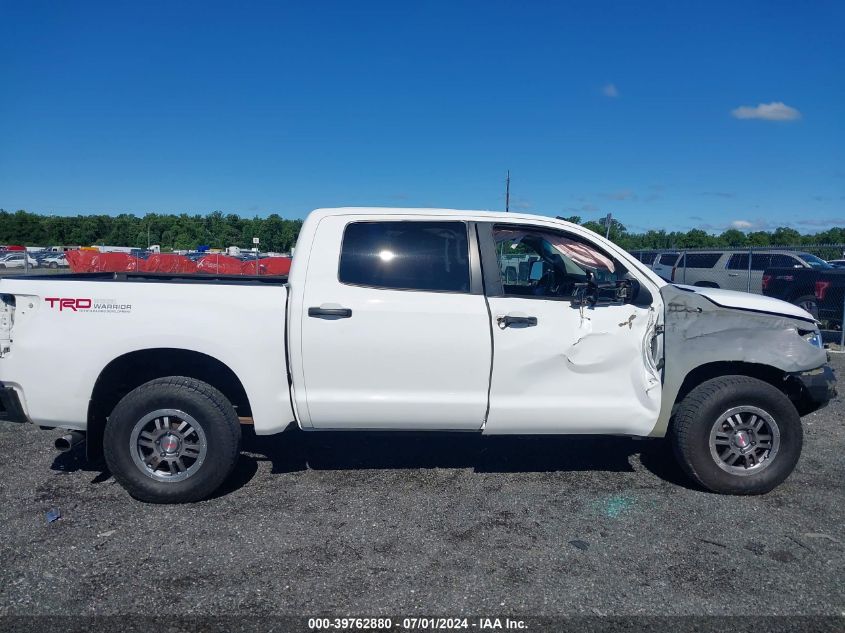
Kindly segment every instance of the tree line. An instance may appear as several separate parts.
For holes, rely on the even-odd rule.
[[[630,233],[623,224],[615,219],[611,219],[610,239],[627,250],[662,250],[708,248],[739,248],[781,246],[811,246],[827,244],[845,244],[845,227],[837,227],[815,233],[802,233],[791,227],[779,227],[772,231],[759,230],[746,232],[736,229],[728,229],[717,234],[698,229],[692,229],[686,232],[680,231],[651,230],[641,233]],[[597,221],[584,221],[578,216],[562,217],[558,218],[584,226],[603,236],[606,235],[607,226],[604,218]]]
[[[264,217],[244,218],[235,214],[224,214],[219,211],[203,215],[149,213],[141,217],[130,214],[61,216],[37,214],[21,210],[13,212],[0,209],[0,245],[48,246],[58,245],[79,246],[108,245],[144,248],[157,243],[164,250],[192,250],[203,244],[215,248],[224,248],[230,246],[253,247],[252,238],[259,237],[261,251],[287,252],[293,247],[302,224],[302,220],[288,220],[274,214]]]
[[[217,249],[229,246],[252,247],[252,237],[259,237],[262,251],[286,252],[293,248],[303,220],[288,220],[274,214],[264,217],[247,218],[218,211],[203,215],[149,213],[141,217],[130,214],[61,216],[37,214],[22,210],[13,212],[0,209],[0,244],[16,244],[30,246],[50,246],[57,245],[90,246],[100,244],[143,248],[156,243],[164,250],[189,250],[203,244]],[[613,218],[610,229],[610,239],[628,250],[733,247],[802,246],[845,243],[845,227],[839,227],[816,233],[803,234],[791,227],[780,227],[772,231],[743,231],[730,229],[714,235],[698,228],[684,232],[678,231],[650,230],[643,233],[629,232],[623,224]],[[583,221],[580,216],[560,217],[584,226],[602,235],[606,233],[605,220]]]

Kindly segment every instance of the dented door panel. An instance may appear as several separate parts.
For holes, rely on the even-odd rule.
[[[493,326],[494,356],[490,395],[490,408],[484,431],[489,434],[550,433],[610,433],[647,435],[655,425],[661,405],[661,382],[652,343],[660,312],[655,306],[605,305],[582,309],[567,301],[517,297],[488,297]],[[538,319],[535,327],[501,327],[499,316],[521,314]]]

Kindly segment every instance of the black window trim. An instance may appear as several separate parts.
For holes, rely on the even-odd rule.
[[[336,271],[336,281],[340,284],[346,286],[388,291],[412,292],[465,295],[483,295],[483,285],[481,269],[481,258],[479,253],[477,240],[475,239],[474,222],[464,220],[438,216],[438,219],[427,218],[413,219],[404,218],[400,219],[372,219],[350,220],[344,224]],[[467,234],[468,254],[468,263],[470,278],[470,291],[443,290],[429,289],[392,287],[366,284],[356,284],[341,280],[340,273],[341,260],[347,228],[352,224],[395,223],[403,223],[418,222],[434,222],[463,224]]]

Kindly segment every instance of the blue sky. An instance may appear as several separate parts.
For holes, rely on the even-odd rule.
[[[52,2],[0,0],[0,207],[58,214],[117,212],[224,212],[302,217],[314,207],[354,205],[503,209],[505,170],[512,170],[512,210],[596,218],[609,212],[633,229],[750,228],[791,225],[806,231],[845,223],[845,4],[841,1],[785,2],[298,2]]]

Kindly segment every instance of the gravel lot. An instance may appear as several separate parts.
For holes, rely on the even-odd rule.
[[[235,476],[216,498],[188,506],[152,506],[132,500],[108,475],[85,465],[76,454],[57,455],[51,443],[58,434],[0,421],[0,525],[0,614],[101,614],[148,613],[153,606],[171,613],[224,614],[239,613],[396,615],[425,614],[619,615],[638,614],[843,614],[845,610],[845,407],[840,399],[805,419],[805,449],[797,470],[783,486],[764,497],[724,497],[694,489],[685,481],[662,441],[619,438],[487,438],[459,436],[288,433],[263,439],[248,435]],[[61,510],[61,519],[48,524],[44,514],[53,507]],[[841,375],[845,360],[837,355],[832,362]]]

